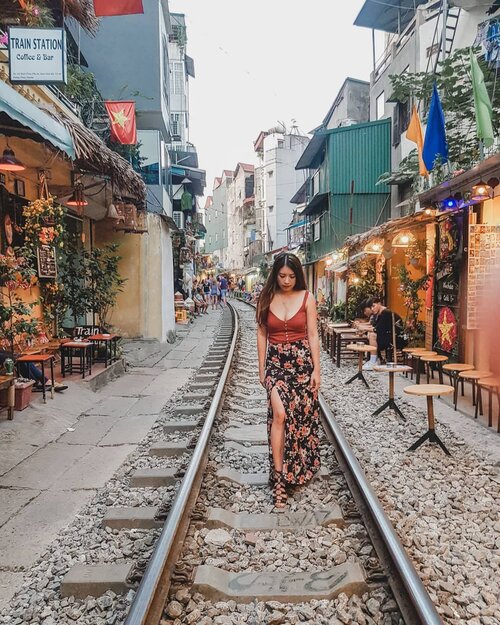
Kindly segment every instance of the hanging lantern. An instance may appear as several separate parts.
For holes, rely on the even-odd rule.
[[[402,232],[395,236],[392,242],[392,246],[398,248],[406,248],[416,239],[411,233],[407,232]]]
[[[81,182],[77,182],[74,187],[73,193],[65,203],[68,206],[72,207],[78,215],[83,215],[84,207],[88,205],[88,203],[85,198],[84,191],[84,187]]]
[[[24,164],[16,158],[14,151],[8,147],[3,151],[3,155],[0,159],[0,171],[14,172],[21,171],[25,170],[26,168]]]
[[[485,201],[491,197],[492,189],[490,185],[483,181],[479,181],[477,184],[472,187],[472,191],[471,200],[476,201]]]

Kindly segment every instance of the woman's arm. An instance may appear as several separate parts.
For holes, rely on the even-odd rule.
[[[259,378],[260,382],[264,387],[265,369],[265,364],[267,348],[267,329],[265,325],[258,324],[257,333],[257,348],[258,354],[259,374]]]
[[[317,314],[316,305],[313,295],[309,294],[306,305],[307,321],[307,330],[313,365],[313,373],[311,377],[311,385],[314,390],[318,390],[320,385],[320,349],[317,322]]]

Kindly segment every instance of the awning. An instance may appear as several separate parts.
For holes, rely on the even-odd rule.
[[[75,159],[75,148],[70,133],[66,128],[29,101],[8,85],[4,81],[0,80],[0,112],[4,113],[10,118],[23,126],[28,128],[55,147],[60,149],[66,153],[71,159]]]
[[[366,0],[354,22],[354,25],[393,33],[402,32],[413,18],[416,13],[416,8],[421,5],[426,4],[429,0],[398,0],[398,2],[383,2],[380,0]]]
[[[295,167],[296,170],[305,169],[317,169],[323,160],[327,137],[328,136],[321,131],[315,133],[299,159]]]
[[[193,195],[201,196],[206,185],[206,171],[202,169],[187,167],[180,167],[176,165],[172,165],[170,169],[172,177],[180,177],[182,178],[187,177],[191,183],[192,187],[190,190]]]
[[[301,215],[304,216],[309,216],[326,212],[329,208],[328,193],[317,193],[302,212]]]
[[[295,204],[301,204],[306,202],[306,201],[307,179],[301,186],[290,200],[290,203]]]
[[[285,230],[289,230],[303,226],[307,225],[307,221],[308,220],[304,219],[300,221],[292,224],[286,227]]]

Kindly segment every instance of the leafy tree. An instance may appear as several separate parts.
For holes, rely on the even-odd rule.
[[[107,326],[107,320],[110,310],[115,306],[118,293],[122,291],[125,280],[120,277],[118,265],[121,258],[117,253],[119,246],[118,244],[108,244],[101,248],[95,248],[85,256],[88,280],[88,287],[90,296],[89,303],[90,310],[94,313],[98,315],[100,325]]]
[[[377,282],[375,266],[371,263],[364,260],[359,260],[350,265],[350,272],[356,276],[357,282],[351,281],[347,289],[347,319],[352,320],[361,314],[361,307],[363,302],[369,298],[380,294],[380,286]]]
[[[407,267],[401,264],[398,268],[398,275],[400,284],[399,290],[403,297],[406,309],[406,316],[404,322],[405,326],[405,330],[408,335],[410,344],[416,343],[425,336],[425,330],[423,322],[419,321],[419,316],[424,303],[420,296],[420,292],[427,289],[429,286],[431,275],[427,273],[417,279],[412,279]]]

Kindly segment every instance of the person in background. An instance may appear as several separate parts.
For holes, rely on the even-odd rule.
[[[364,317],[364,320],[358,320],[352,325],[361,331],[366,331],[369,345],[377,348],[377,336],[374,330],[374,326],[376,319],[372,312],[370,301],[366,300],[361,306],[362,313]],[[376,353],[370,357],[370,359],[362,365],[364,370],[372,370],[374,365],[376,365],[378,361]]]
[[[210,296],[211,300],[212,310],[214,310],[217,308],[218,302],[219,289],[217,280],[214,276],[211,280],[210,287]]]
[[[41,370],[33,363],[19,363],[18,368],[19,374],[24,378],[36,381],[35,390],[42,389],[43,377]],[[13,358],[15,361],[19,354],[14,354],[14,358],[12,353],[4,350],[0,350],[0,366],[4,363],[7,358]],[[54,391],[59,392],[66,390],[68,386],[64,384],[54,382]],[[45,378],[46,389],[50,389],[53,383],[51,379]]]
[[[208,303],[203,296],[202,290],[199,286],[193,293],[193,298],[195,305],[195,310],[201,314],[207,314],[208,308]]]
[[[220,278],[219,286],[220,288],[221,305],[226,307],[227,301],[228,282],[227,279],[223,274]]]
[[[210,281],[208,278],[204,280],[203,285],[203,291],[205,299],[208,305],[210,302],[210,294],[211,286]]]
[[[376,359],[382,360],[382,352],[386,351],[386,357],[393,358],[393,315],[394,315],[396,339],[396,350],[404,347],[406,343],[402,335],[403,327],[403,323],[401,317],[383,305],[380,297],[375,296],[369,299],[367,303],[371,310],[373,316],[372,323],[376,337],[377,355],[371,357],[370,362],[372,367],[376,363]]]

